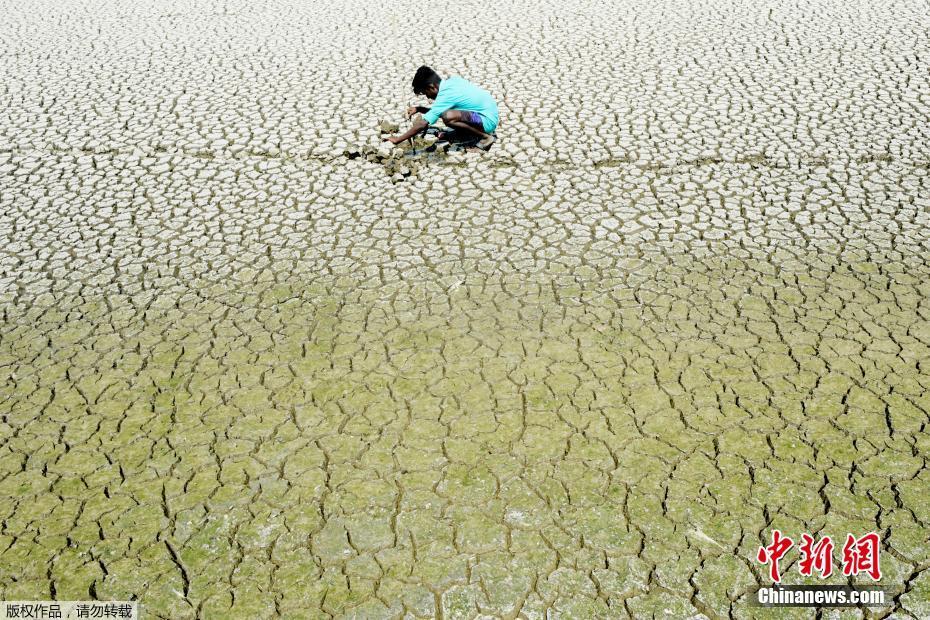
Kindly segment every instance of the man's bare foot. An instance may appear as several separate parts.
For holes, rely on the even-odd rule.
[[[496,136],[490,133],[487,137],[479,141],[476,145],[479,148],[484,151],[488,151],[493,144],[496,140]]]

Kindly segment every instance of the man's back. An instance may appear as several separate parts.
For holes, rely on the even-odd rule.
[[[475,112],[481,115],[485,122],[485,131],[493,132],[499,121],[498,107],[490,93],[458,75],[441,80],[439,92],[431,109],[424,117],[430,124],[435,123],[443,112],[448,109],[454,109]]]

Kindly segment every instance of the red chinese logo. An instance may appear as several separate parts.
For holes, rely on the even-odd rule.
[[[783,536],[779,530],[772,530],[772,543],[765,547],[760,547],[757,556],[758,561],[763,564],[770,564],[770,575],[773,582],[777,583],[781,581],[778,562],[787,552],[792,547],[794,543],[791,539]]]
[[[870,533],[856,539],[852,534],[848,534],[846,542],[843,547],[843,574],[847,576],[855,576],[862,572],[867,573],[873,580],[878,581],[881,577],[879,558],[879,539],[877,533]]]
[[[842,549],[842,575],[847,576],[856,576],[863,572],[868,575],[877,582],[881,577],[879,556],[880,548],[880,540],[877,534],[873,532],[858,538],[849,533]],[[828,577],[833,573],[833,555],[834,545],[830,535],[818,540],[805,532],[801,537],[799,548],[801,556],[798,566],[801,575],[810,576],[816,571],[822,579]],[[769,565],[770,577],[774,583],[780,583],[781,577],[779,562],[795,544],[791,538],[782,535],[781,530],[772,530],[772,544],[758,548],[757,559],[760,563]]]
[[[814,538],[806,533],[802,535],[802,543],[799,548],[802,555],[799,565],[799,570],[802,575],[811,576],[815,568],[822,578],[829,577],[833,571],[833,565],[832,554],[834,546],[830,537],[826,536],[814,545]]]

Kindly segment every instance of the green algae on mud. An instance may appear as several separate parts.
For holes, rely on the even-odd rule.
[[[880,264],[835,263],[828,279],[750,261],[706,261],[678,256],[667,264],[640,262],[636,272],[585,280],[566,273],[543,276],[461,274],[456,281],[389,282],[374,288],[349,280],[280,283],[253,291],[189,284],[142,312],[125,298],[123,327],[116,333],[87,300],[58,328],[51,348],[35,348],[27,361],[20,346],[48,333],[44,322],[5,324],[2,351],[18,381],[5,387],[5,422],[14,435],[7,444],[6,475],[0,485],[16,503],[5,522],[16,540],[2,555],[13,565],[56,566],[55,590],[75,597],[90,587],[187,617],[198,604],[227,608],[233,601],[214,581],[228,579],[262,609],[260,589],[290,574],[286,558],[309,553],[312,579],[286,602],[338,611],[369,598],[368,589],[412,570],[426,587],[447,590],[439,602],[449,613],[475,605],[458,564],[505,547],[507,564],[531,581],[481,603],[505,614],[556,557],[597,573],[600,586],[621,593],[642,613],[658,604],[722,611],[759,581],[759,568],[750,563],[764,531],[891,531],[890,547],[912,558],[916,548],[904,535],[930,516],[919,489],[927,484],[920,430],[926,423],[928,324],[922,317],[922,287]],[[108,568],[106,574],[78,561],[68,578],[44,547],[65,534]],[[644,582],[645,566],[669,592],[703,583],[697,602],[657,600]],[[558,597],[576,587],[553,572],[535,589]],[[66,449],[35,450],[57,436],[68,437]],[[168,544],[194,579],[185,584]],[[6,587],[6,597],[37,590]]]

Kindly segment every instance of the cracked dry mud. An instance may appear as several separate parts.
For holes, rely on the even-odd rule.
[[[884,609],[823,612],[823,617],[930,618],[930,434],[930,122],[927,2],[585,2],[414,3],[230,2],[68,2],[5,3],[0,32],[0,311],[0,599],[139,599],[146,618],[441,618],[812,617],[811,610],[773,611],[748,605],[749,592],[768,575],[753,559],[770,532],[881,533],[883,579],[894,597]],[[347,149],[378,148],[378,119],[400,122],[414,68],[423,61],[482,83],[501,101],[500,140],[488,154],[468,153],[425,164],[396,184],[379,161],[343,156]],[[787,565],[786,581],[799,581],[796,563]]]

